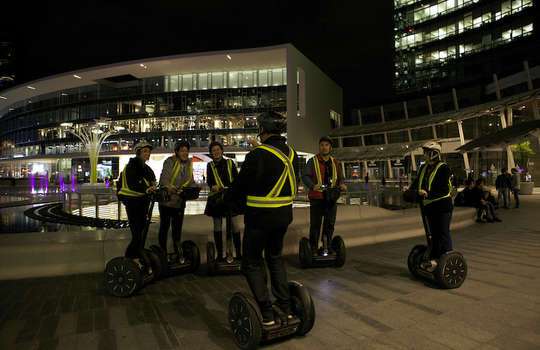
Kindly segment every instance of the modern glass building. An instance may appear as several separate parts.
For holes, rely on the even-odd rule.
[[[487,83],[494,73],[505,75],[519,69],[523,60],[534,62],[540,48],[538,41],[538,0],[394,0],[395,90],[400,93],[414,92],[426,89],[443,88],[463,82]]]
[[[78,173],[83,178],[88,171],[88,162],[81,143],[65,129],[67,123],[76,129],[100,119],[105,127],[121,130],[104,142],[100,166],[101,176],[117,177],[118,171],[132,154],[131,149],[139,139],[144,138],[155,145],[154,160],[156,170],[160,170],[159,164],[166,154],[170,154],[176,141],[183,139],[190,140],[195,159],[205,162],[208,144],[214,140],[221,141],[225,146],[227,154],[241,162],[257,134],[256,115],[269,109],[287,116],[289,142],[300,152],[315,152],[317,139],[330,131],[331,126],[341,122],[342,106],[342,89],[290,44],[277,46],[242,50],[212,52],[173,56],[126,62],[80,70],[49,77],[11,88],[0,93],[0,177],[25,177],[37,172],[58,173]]]

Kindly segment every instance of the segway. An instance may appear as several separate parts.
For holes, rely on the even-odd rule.
[[[341,236],[335,236],[330,242],[327,236],[323,234],[321,238],[322,242],[322,246],[318,250],[314,252],[311,247],[309,239],[305,237],[302,237],[299,242],[299,259],[302,268],[317,267],[328,267],[332,266],[337,267],[341,267],[345,264],[346,258],[346,249],[344,241]],[[339,197],[339,188],[330,188],[325,185],[321,186],[325,200],[328,201],[329,191],[336,191],[333,195],[335,197]]]
[[[224,260],[217,258],[216,247],[215,242],[207,242],[207,267],[209,275],[222,274],[233,274],[241,272],[241,259],[238,257],[234,257],[233,252],[233,243],[232,220],[232,214],[231,210],[227,205],[223,205],[226,216],[226,256]],[[222,201],[226,191],[222,191],[222,192],[214,195],[221,196],[221,198],[217,202]]]
[[[105,288],[108,294],[118,297],[127,297],[132,295],[146,285],[161,277],[164,271],[165,266],[160,256],[150,249],[144,248],[141,253],[141,257],[138,264],[134,259],[123,257],[117,257],[110,260],[105,267]],[[142,233],[143,242],[147,242],[146,241],[155,201],[159,201],[163,196],[164,190],[161,189],[150,195],[151,201],[146,216],[146,223]]]
[[[431,282],[444,289],[450,289],[459,288],[465,280],[467,275],[467,263],[462,254],[456,251],[450,251],[443,254],[437,261],[438,266],[431,272],[426,269],[429,264],[432,247],[432,234],[422,205],[420,205],[422,219],[426,235],[427,245],[415,245],[408,256],[407,262],[408,268],[413,277]]]
[[[313,301],[307,289],[301,283],[294,281],[289,281],[289,289],[291,297],[291,309],[293,317],[291,319],[286,315],[275,305],[273,305],[275,324],[270,326],[264,326],[261,312],[255,300],[251,297],[238,292],[234,294],[229,303],[229,322],[234,338],[236,344],[242,349],[255,349],[262,343],[277,339],[295,335],[302,336],[308,333],[314,326],[316,314]]]
[[[156,254],[159,258],[163,267],[163,276],[169,276],[186,273],[191,273],[196,271],[200,265],[200,253],[196,244],[192,240],[187,240],[179,244],[173,241],[173,245],[174,249],[172,253],[168,253],[159,246],[155,245],[150,246],[150,250]],[[200,187],[184,187],[180,194],[180,199],[186,201],[191,200],[195,200],[199,197]]]

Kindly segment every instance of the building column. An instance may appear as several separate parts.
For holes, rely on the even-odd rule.
[[[382,123],[385,123],[385,117],[384,108],[382,104],[380,107],[380,111],[381,119]]]
[[[403,107],[405,119],[407,120],[409,119],[408,108],[407,101],[403,101]]]
[[[436,127],[435,125],[432,125],[432,130],[433,138],[436,139],[438,138],[437,134]]]
[[[460,144],[463,145],[465,144],[464,134],[462,126],[462,121],[460,120],[458,121],[457,122],[460,140]],[[468,156],[467,152],[463,152],[463,157],[465,170],[467,174],[469,174],[471,169],[470,168]]]
[[[507,107],[507,111],[508,121],[505,117],[505,115],[504,111],[501,111],[500,114],[501,125],[503,129],[507,128],[507,126],[511,126],[511,121],[513,117],[513,112],[511,107]],[[507,165],[508,169],[515,167],[515,161],[514,163],[513,153],[510,145],[506,144],[505,146],[507,158]]]
[[[415,171],[417,170],[416,161],[414,153],[414,150],[411,150],[411,154],[410,152],[412,165],[412,170]],[[407,129],[408,136],[409,142],[412,142],[412,136],[411,129]]]
[[[362,179],[364,175],[368,173],[368,167],[367,163],[368,164],[366,160],[363,160],[363,165],[365,174],[363,174]],[[362,146],[366,147],[365,146],[365,142],[364,135],[361,135],[361,140]]]
[[[507,144],[506,144],[507,162],[507,166],[508,170],[509,170],[515,167],[515,163],[512,150],[511,147],[511,145]]]
[[[428,106],[428,110],[430,115],[433,115],[433,111],[432,106],[431,98],[428,94],[428,96],[426,96]]]
[[[527,82],[528,90],[533,90],[533,83],[532,78],[530,72],[528,61],[524,60],[526,61],[523,61],[524,70],[527,78]]]
[[[393,178],[393,174],[391,161],[392,160],[388,159],[387,160],[388,178],[391,179]],[[388,136],[386,131],[384,134],[384,137],[385,145],[388,145]]]

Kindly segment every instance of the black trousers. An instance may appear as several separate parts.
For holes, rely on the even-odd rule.
[[[243,249],[242,270],[265,319],[272,319],[273,315],[272,306],[267,285],[267,274],[265,264],[265,260],[270,274],[272,293],[276,299],[277,305],[285,312],[290,312],[290,296],[288,286],[287,274],[282,255],[283,243],[284,237],[287,231],[288,225],[282,227],[268,228],[257,227],[247,224],[245,230],[243,242]]]
[[[159,240],[159,244],[163,251],[167,251],[168,232],[172,225],[171,234],[175,249],[178,249],[178,245],[181,241],[181,236],[184,217],[185,207],[185,200],[180,208],[173,208],[165,206],[159,205],[160,221],[159,234],[158,238]]]
[[[438,259],[443,254],[447,252],[452,250],[452,240],[450,234],[450,225],[452,216],[452,212],[445,212],[441,213],[430,213],[427,215],[427,220],[432,236],[432,244],[431,259]]]
[[[323,237],[327,237],[329,243],[331,242],[334,231],[337,211],[337,203],[333,203],[323,200],[310,200],[310,245],[315,251],[318,247],[318,243],[321,236],[321,223],[322,225],[322,231]]]
[[[514,197],[515,203],[515,207],[518,208],[519,208],[520,204],[519,198],[519,194],[520,190],[515,188],[513,189],[512,190]]]
[[[131,241],[126,249],[125,256],[129,258],[143,258],[142,250],[144,249],[145,243],[143,234],[146,224],[146,218],[150,203],[147,199],[131,199],[123,201],[125,206],[132,237]]]

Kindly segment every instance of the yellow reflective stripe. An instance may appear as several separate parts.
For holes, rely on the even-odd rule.
[[[214,162],[213,161],[209,164],[211,164],[211,169],[216,183],[219,187],[224,188],[224,186],[220,177],[215,166]]]
[[[449,193],[441,197],[433,199],[425,199],[422,201],[423,205],[427,205],[440,200],[451,197],[451,193],[453,188],[451,183],[449,179],[448,183],[449,185]],[[431,190],[431,186],[437,172],[441,166],[445,164],[446,163],[441,162],[440,161],[430,175],[427,186],[428,192]],[[422,184],[425,173],[427,167],[427,163],[422,169],[420,173],[419,182],[418,181],[419,186],[418,190],[422,189]]]
[[[171,177],[170,184],[173,185],[180,172],[181,166],[179,161],[175,159],[175,164],[173,167],[173,173]],[[184,183],[180,185],[180,189],[186,186],[191,181],[192,173],[192,163],[190,162],[188,166],[188,174],[187,179]]]
[[[118,193],[122,195],[133,197],[140,197],[145,195],[145,193],[137,192],[130,189],[129,188],[127,184],[126,171],[126,170],[127,165],[122,172],[122,187]],[[147,180],[145,178],[144,181],[148,184]]]
[[[322,184],[322,177],[321,173],[319,160],[317,156],[313,157],[315,171],[317,179],[317,183],[320,187]],[[337,170],[335,162],[333,157],[331,155],[330,158],[332,166],[332,174],[331,187],[335,187],[337,183]]]
[[[289,157],[284,156],[281,151],[277,150],[270,146],[263,145],[259,147],[273,154],[284,163],[284,169],[278,180],[270,192],[265,196],[247,196],[247,206],[265,208],[273,208],[292,205],[295,192],[296,193],[295,174],[292,162],[294,158],[294,151],[289,145]],[[291,196],[278,197],[287,179],[289,179],[291,190]]]
[[[233,163],[232,159],[228,159],[227,162],[228,168],[227,166],[229,178],[230,183],[234,182],[233,181],[232,168],[232,163]]]

